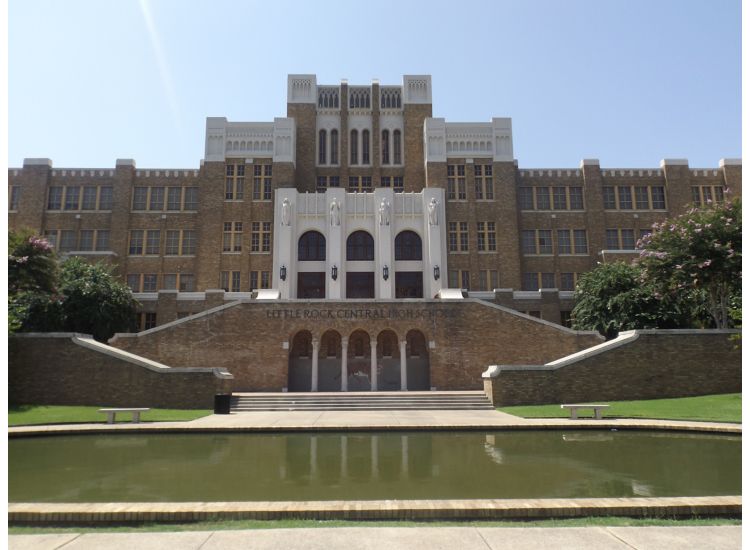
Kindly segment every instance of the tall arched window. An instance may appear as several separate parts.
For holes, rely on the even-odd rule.
[[[401,130],[394,130],[393,135],[393,154],[394,164],[401,164]]]
[[[395,260],[422,260],[422,241],[419,235],[412,231],[407,230],[398,234],[395,239]]]
[[[362,261],[369,261],[374,260],[374,239],[370,234],[364,231],[356,231],[347,238],[347,260]]]
[[[389,130],[383,130],[382,133],[381,145],[382,157],[381,163],[384,165],[390,164],[390,157],[389,152],[390,148],[389,137]]]
[[[334,129],[330,131],[330,164],[338,164],[338,130]]]
[[[322,165],[326,164],[327,155],[326,152],[326,148],[327,134],[326,130],[321,129],[319,132],[318,153],[318,164]]]
[[[355,129],[351,131],[350,136],[350,165],[358,165],[358,131]]]
[[[370,134],[369,130],[362,130],[362,163],[366,165],[370,164]]]
[[[322,234],[316,231],[308,231],[301,236],[298,242],[298,261],[325,261],[326,257],[326,239]]]

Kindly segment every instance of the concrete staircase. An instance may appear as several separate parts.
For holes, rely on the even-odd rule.
[[[410,391],[408,392],[384,392],[288,393],[234,393],[231,402],[231,413],[237,413],[255,411],[354,411],[421,410],[494,410],[490,402],[483,391]]]

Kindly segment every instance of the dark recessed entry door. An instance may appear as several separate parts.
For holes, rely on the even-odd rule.
[[[346,275],[346,298],[374,298],[374,273],[370,272],[348,272]]]
[[[306,299],[325,298],[325,272],[302,272],[298,274],[297,297],[299,299]]]
[[[422,272],[396,272],[395,278],[396,290],[396,298],[423,298],[423,276]]]

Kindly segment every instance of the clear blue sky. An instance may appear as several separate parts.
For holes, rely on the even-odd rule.
[[[353,84],[367,84],[377,77],[384,84],[400,84],[402,74],[432,74],[433,115],[451,121],[489,121],[492,116],[513,117],[514,153],[521,167],[577,167],[581,158],[598,158],[607,167],[657,167],[661,158],[687,157],[693,167],[716,167],[720,158],[741,156],[741,4],[739,0],[545,0],[381,1],[373,3],[319,1],[147,0],[10,0],[8,11],[9,45],[9,165],[20,166],[24,157],[50,157],[56,167],[113,167],[116,158],[134,158],[138,167],[196,168],[204,154],[205,116],[224,116],[237,121],[268,121],[286,114],[286,74],[316,73],[320,84],[337,84],[343,77]]]

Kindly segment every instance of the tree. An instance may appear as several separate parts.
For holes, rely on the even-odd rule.
[[[602,264],[593,270],[582,275],[576,287],[574,298],[576,304],[571,315],[573,328],[579,330],[596,330],[608,339],[616,337],[619,331],[635,329],[656,328],[677,328],[685,325],[689,321],[681,305],[676,300],[659,298],[652,285],[642,282],[641,271],[638,266],[621,262],[609,264]]]
[[[62,307],[64,318],[64,330],[92,334],[98,341],[105,341],[115,333],[133,329],[138,305],[129,288],[116,280],[111,273],[111,269],[102,263],[90,264],[80,258],[74,257],[67,260],[62,264],[60,280],[60,291],[63,296]]]
[[[716,204],[700,209],[695,208],[676,218],[654,225],[652,233],[641,240],[642,251],[639,261],[644,281],[652,281],[656,286],[657,296],[673,296],[692,304],[696,312],[704,311],[708,313],[716,328],[728,328],[732,323],[730,312],[741,300],[741,203],[738,198],[730,202]]]

